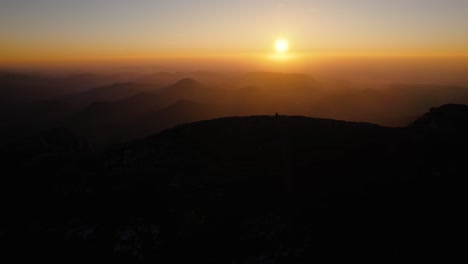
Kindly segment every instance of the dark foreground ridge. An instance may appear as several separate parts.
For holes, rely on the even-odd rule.
[[[445,260],[456,255],[458,242],[448,237],[459,232],[461,219],[457,214],[463,214],[461,195],[465,188],[467,139],[463,131],[468,115],[465,105],[435,108],[406,128],[388,128],[366,123],[358,123],[293,116],[261,116],[224,118],[181,125],[145,139],[113,147],[105,151],[95,152],[82,140],[61,129],[52,130],[53,136],[41,135],[4,147],[0,152],[4,167],[2,190],[4,214],[0,235],[3,243],[2,249],[15,255],[70,261],[158,261],[165,263],[201,261],[205,263],[306,263],[326,259],[367,259],[375,262],[416,261],[440,258]]]

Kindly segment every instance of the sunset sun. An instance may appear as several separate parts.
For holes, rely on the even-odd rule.
[[[286,39],[278,39],[275,43],[275,48],[278,53],[283,53],[287,52],[289,47],[288,42]]]

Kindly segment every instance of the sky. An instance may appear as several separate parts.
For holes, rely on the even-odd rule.
[[[239,54],[257,54],[273,52],[274,43],[277,38],[286,38],[290,46],[290,53],[305,54],[335,54],[350,55],[354,54],[381,55],[468,55],[468,0],[253,0],[83,0],[0,0],[0,62],[13,63],[17,62],[139,58],[198,56],[235,56]]]

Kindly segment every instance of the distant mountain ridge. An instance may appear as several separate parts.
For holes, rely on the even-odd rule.
[[[0,76],[0,140],[0,144],[33,134],[44,129],[60,126],[68,127],[76,133],[91,138],[95,135],[103,135],[95,138],[103,139],[110,129],[118,129],[119,141],[105,140],[96,144],[111,144],[135,139],[147,136],[180,123],[229,116],[271,115],[277,113],[284,115],[295,115],[364,122],[396,127],[407,125],[431,107],[448,103],[468,104],[468,87],[426,85],[391,85],[383,87],[362,87],[344,82],[328,82],[306,74],[259,72],[226,75],[213,72],[198,72],[163,72],[152,74],[101,74],[85,73],[62,77],[54,77],[20,73]],[[180,101],[196,103],[201,109],[190,108],[198,114],[189,115],[188,110],[170,111],[181,115],[163,118],[157,113]]]

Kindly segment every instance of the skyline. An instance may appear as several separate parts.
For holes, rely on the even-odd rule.
[[[415,55],[430,56],[466,56],[468,52],[468,39],[465,34],[468,28],[468,20],[465,16],[468,10],[468,1],[458,0],[442,1],[438,0],[382,1],[359,0],[353,1],[308,1],[304,0],[280,1],[227,1],[223,0],[183,1],[179,0],[163,1],[142,0],[137,2],[124,0],[109,1],[31,0],[1,0],[0,5],[0,29],[1,35],[0,59],[4,64],[101,60],[151,59],[155,58],[255,56],[274,53],[274,42],[281,37],[287,40],[291,54],[318,56],[411,56]]]

